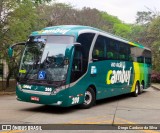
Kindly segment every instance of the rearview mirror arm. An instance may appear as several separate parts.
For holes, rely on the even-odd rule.
[[[14,44],[9,48],[12,48],[12,50],[15,46],[20,45],[25,45],[27,43],[25,42],[22,42]]]

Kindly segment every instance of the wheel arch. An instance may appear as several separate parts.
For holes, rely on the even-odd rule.
[[[138,80],[137,79],[136,84],[137,82],[140,88],[140,81]]]
[[[95,94],[96,97],[97,95],[97,90],[95,85],[93,84],[91,84],[91,86],[90,84],[88,88],[92,88],[94,90]]]
[[[141,82],[141,85],[143,85],[143,90],[145,87],[145,81],[143,79]]]

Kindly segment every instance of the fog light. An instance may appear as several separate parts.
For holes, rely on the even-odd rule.
[[[62,101],[57,101],[57,104],[60,105],[62,104]]]

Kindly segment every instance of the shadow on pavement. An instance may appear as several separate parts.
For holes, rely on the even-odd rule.
[[[78,106],[64,107],[51,106],[47,105],[41,105],[43,106],[29,108],[25,109],[21,109],[21,111],[37,112],[45,113],[58,114],[65,114],[74,112],[80,110],[80,108]],[[122,100],[126,100],[130,98],[134,98],[135,97],[131,96],[131,94],[123,94],[123,95],[111,97],[112,98],[107,98],[100,100],[96,101],[96,105],[94,106],[96,109],[96,106],[100,106],[106,104],[117,102]],[[144,91],[141,95],[145,94],[146,93],[148,92],[146,91]],[[91,109],[94,107],[90,108]]]

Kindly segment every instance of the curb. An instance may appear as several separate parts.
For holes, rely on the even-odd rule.
[[[160,88],[157,87],[153,85],[150,86],[155,89],[160,91]]]
[[[0,95],[13,95],[17,93],[15,92],[6,92],[2,91],[4,92],[0,92]]]

